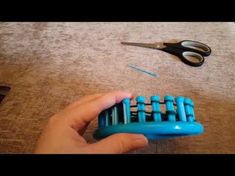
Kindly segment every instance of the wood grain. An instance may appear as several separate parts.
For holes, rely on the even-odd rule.
[[[0,23],[0,84],[9,85],[12,89],[0,105],[0,153],[31,153],[40,134],[49,117],[63,108],[71,102],[85,95],[114,90],[128,90],[137,95],[149,96],[156,94],[163,96],[167,94],[189,96],[194,100],[197,120],[205,126],[205,134],[198,136],[168,140],[154,141],[150,143],[149,147],[133,153],[235,153],[235,41],[235,23],[229,23]],[[198,68],[189,67],[170,54],[155,50],[121,45],[121,41],[147,42],[168,41],[173,39],[188,39],[201,41],[209,45],[212,49],[212,54],[206,60],[203,66]],[[129,68],[127,64],[134,64],[156,73],[160,77],[152,77]],[[89,142],[93,142],[92,133],[96,127],[97,121],[93,121],[84,136]]]

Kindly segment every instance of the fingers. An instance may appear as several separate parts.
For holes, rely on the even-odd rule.
[[[68,115],[70,126],[77,130],[79,130],[85,126],[88,123],[97,117],[100,112],[110,107],[116,103],[118,103],[125,98],[129,97],[130,99],[131,97],[131,93],[119,91],[115,91],[117,92],[111,92],[103,95],[91,101],[81,104],[76,108],[70,111]]]
[[[131,94],[126,92],[122,92],[120,91],[118,92],[114,92],[108,93],[104,95],[99,98],[96,99],[96,101],[90,102],[89,105],[90,108],[94,109],[95,112],[96,110],[96,115],[101,112],[101,111],[110,107],[117,103],[118,103],[125,98],[130,97],[131,97]]]
[[[92,144],[89,145],[87,149],[88,149],[89,153],[106,154],[118,154],[125,153],[138,149],[145,147],[148,145],[148,141],[146,137],[144,135],[136,134],[131,134],[119,133],[121,134],[116,134],[108,137],[96,143]]]
[[[77,132],[82,136],[84,134],[87,129],[87,127],[88,127],[90,123],[85,124],[82,128],[80,128]]]
[[[67,107],[66,110],[68,110],[80,105],[81,104],[86,103],[102,96],[103,95],[105,94],[94,94],[92,95],[84,96],[84,97],[74,102]]]

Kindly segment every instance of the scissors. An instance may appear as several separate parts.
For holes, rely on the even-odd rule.
[[[204,57],[209,56],[211,53],[211,48],[205,44],[197,41],[185,40],[182,41],[174,43],[166,43],[162,42],[152,43],[141,43],[125,42],[121,42],[121,44],[128,45],[143,47],[148,48],[156,49],[161,50],[174,55],[180,58],[182,62],[188,65],[192,66],[197,67],[201,66],[204,62]]]
[[[8,92],[9,92],[11,88],[7,86],[0,86],[0,104],[1,102],[5,97]]]

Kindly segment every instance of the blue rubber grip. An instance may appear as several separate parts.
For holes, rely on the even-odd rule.
[[[136,96],[137,107],[138,115],[138,119],[140,123],[142,123],[146,122],[145,106],[145,97],[143,96],[138,96],[137,98]]]
[[[176,97],[175,99],[177,106],[177,111],[179,118],[180,121],[182,121],[186,122],[187,121],[185,112],[184,103],[184,97],[180,96]]]
[[[166,109],[168,118],[168,122],[169,121],[173,122],[176,121],[176,114],[175,116],[176,112],[175,114],[174,103],[173,105],[174,101],[174,97],[169,95],[168,95],[164,97],[164,101],[166,105]]]
[[[123,105],[124,119],[124,124],[130,123],[131,122],[131,118],[130,105],[130,98],[125,98],[123,101]]]
[[[154,120],[155,122],[159,122],[161,121],[161,117],[160,104],[160,96],[151,96],[152,111]]]
[[[188,98],[185,98],[184,101],[185,108],[185,112],[189,122],[191,122],[195,121],[196,117],[195,119],[194,108],[194,104],[192,100]]]

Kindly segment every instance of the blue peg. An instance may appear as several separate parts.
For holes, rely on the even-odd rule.
[[[110,114],[109,111],[111,110],[107,110],[105,113],[105,126],[109,126],[110,122],[109,124],[109,118]]]
[[[114,106],[112,109],[112,125],[117,125],[118,123],[118,119],[117,106]]]
[[[105,117],[106,119],[105,115],[106,111],[105,111],[101,112],[101,114],[99,116],[98,120],[98,124],[99,128],[105,127],[106,122],[105,121]]]
[[[195,121],[194,106],[194,104],[192,100],[188,98],[185,98],[184,101],[186,116],[188,117],[188,121],[191,122]]]
[[[130,123],[131,122],[131,118],[130,105],[130,98],[125,98],[123,101],[123,105],[124,119],[124,124]]]
[[[137,98],[136,96],[137,107],[138,115],[138,119],[140,123],[145,122],[146,122],[145,106],[145,97],[143,96],[138,96]]]
[[[160,96],[151,96],[152,111],[153,115],[154,121],[159,122],[161,121],[161,116],[160,105],[159,101],[160,103]]]
[[[164,102],[166,105],[166,111],[168,115],[168,121],[176,121],[175,111],[174,108],[174,103],[173,105],[174,101],[174,97],[169,95],[168,95],[164,97]]]
[[[184,105],[184,97],[180,96],[176,97],[175,99],[177,106],[177,111],[179,118],[180,121],[182,121],[186,122],[187,121],[186,118],[185,110]]]

